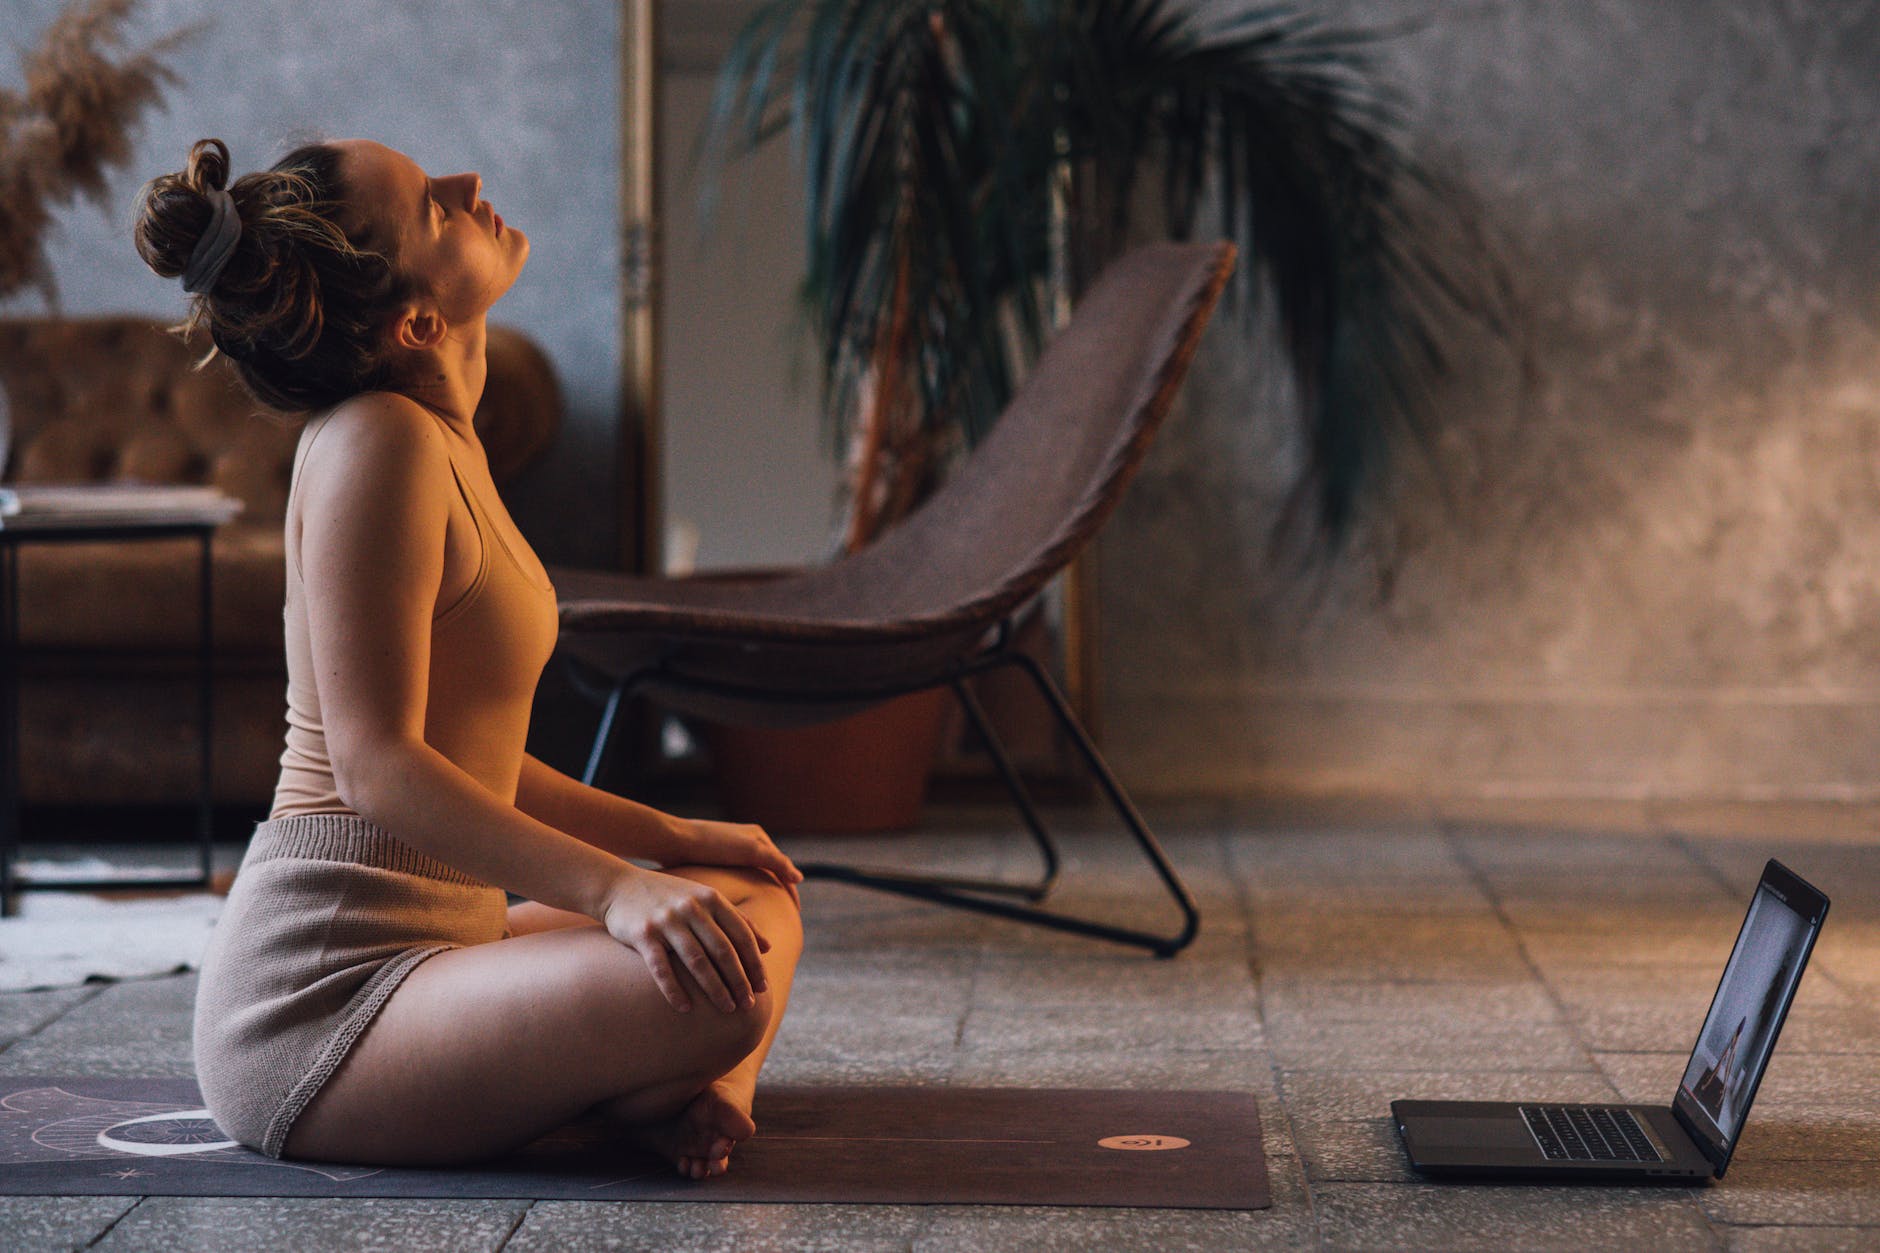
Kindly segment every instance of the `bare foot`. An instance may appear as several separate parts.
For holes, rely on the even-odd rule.
[[[732,1148],[755,1132],[755,1124],[746,1108],[742,1107],[720,1082],[707,1087],[673,1118],[664,1122],[639,1124],[636,1139],[673,1162],[678,1172],[695,1180],[725,1173]]]

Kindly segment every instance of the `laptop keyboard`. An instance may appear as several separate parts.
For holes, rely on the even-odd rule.
[[[1523,1106],[1519,1110],[1547,1159],[1567,1160],[1633,1161],[1656,1162],[1662,1159],[1630,1111],[1621,1107],[1551,1105],[1546,1106]]]

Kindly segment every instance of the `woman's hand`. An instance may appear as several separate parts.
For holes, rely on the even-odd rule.
[[[691,1000],[673,968],[674,958],[686,968],[718,1008],[727,1013],[754,1005],[753,991],[762,992],[768,986],[760,957],[771,945],[727,898],[706,884],[625,864],[605,894],[599,919],[612,936],[641,955],[666,999],[681,1013],[691,1009]]]
[[[797,885],[805,876],[785,854],[781,852],[761,826],[670,816],[671,838],[656,859],[661,866],[702,865],[749,867],[768,873],[783,886],[800,909]]]

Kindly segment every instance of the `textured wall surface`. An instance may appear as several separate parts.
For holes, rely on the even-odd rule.
[[[1371,788],[1498,796],[1875,796],[1880,790],[1880,256],[1874,242],[1880,191],[1880,6],[1779,1],[1416,4],[1355,0],[1329,10],[1349,20],[1401,30],[1384,48],[1385,69],[1408,96],[1418,151],[1475,188],[1507,245],[1525,305],[1526,380],[1511,354],[1464,333],[1456,376],[1443,388],[1444,439],[1429,463],[1407,463],[1350,562],[1309,580],[1274,565],[1265,548],[1283,473],[1297,453],[1284,421],[1285,388],[1242,333],[1214,325],[1179,413],[1101,544],[1108,736],[1126,773],[1160,789]]]
[[[1104,732],[1118,770],[1142,791],[1383,788],[1465,795],[1880,796],[1880,253],[1873,241],[1880,192],[1880,5],[1789,0],[1340,1],[1323,12],[1395,31],[1380,55],[1407,98],[1418,151],[1474,188],[1505,241],[1525,305],[1525,378],[1512,353],[1465,331],[1443,399],[1446,435],[1428,463],[1410,461],[1345,563],[1309,579],[1270,559],[1267,537],[1295,448],[1274,363],[1225,322],[1212,329],[1178,412],[1099,545]],[[530,269],[497,311],[548,346],[570,391],[568,430],[511,495],[518,522],[550,560],[611,562],[615,540],[616,9],[604,0],[355,0],[333,6],[152,0],[142,30],[211,22],[181,62],[189,80],[145,130],[121,193],[179,162],[191,138],[221,133],[244,168],[264,162],[300,128],[383,137],[436,170],[480,169],[490,198],[536,242]],[[672,481],[731,483],[723,504],[687,503],[718,528],[707,564],[772,559],[778,509],[794,508],[794,550],[827,526],[829,474],[803,455],[804,430],[730,419],[712,430],[753,441],[734,455],[700,442]],[[54,258],[71,309],[179,310],[178,294],[134,261],[123,220],[83,206],[63,216]],[[51,0],[0,0],[17,41],[48,18]],[[752,476],[785,464],[807,479],[799,500]],[[669,337],[725,330],[691,302]],[[721,273],[775,275],[791,262],[741,255]],[[793,395],[780,349],[776,395]],[[740,407],[765,384],[739,379]]]
[[[531,259],[523,275],[491,316],[527,330],[551,353],[567,395],[566,426],[554,446],[507,494],[519,525],[547,559],[611,564],[617,547],[616,486],[618,115],[616,77],[617,12],[610,0],[477,0],[352,0],[323,6],[276,0],[145,0],[130,43],[200,23],[202,29],[169,59],[185,80],[166,94],[167,109],[148,114],[129,166],[114,176],[108,213],[84,202],[59,215],[49,251],[66,312],[136,311],[180,316],[184,302],[177,284],[151,275],[131,248],[129,226],[133,194],[146,178],[181,167],[193,140],[214,135],[229,143],[237,174],[265,166],[302,136],[368,136],[405,151],[433,174],[478,170],[488,199],[532,239]],[[52,0],[0,0],[0,14],[16,46],[32,42],[61,7]],[[38,312],[38,298],[24,295],[10,302],[13,312]],[[592,510],[567,510],[569,498],[593,502]],[[0,74],[16,85],[19,71],[7,63]]]
[[[664,29],[668,49],[661,90],[663,240],[664,244],[661,448],[669,569],[682,569],[687,555],[698,569],[753,565],[792,565],[821,560],[833,549],[839,467],[819,429],[820,404],[815,347],[802,324],[796,293],[805,268],[802,192],[786,142],[775,142],[727,167],[719,179],[719,208],[708,228],[696,212],[702,172],[692,153],[705,123],[724,46],[721,29],[701,23],[695,11],[689,24],[674,15]]]

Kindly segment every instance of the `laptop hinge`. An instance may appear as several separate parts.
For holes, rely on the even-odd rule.
[[[1689,1139],[1698,1149],[1701,1155],[1712,1165],[1714,1174],[1720,1174],[1729,1156],[1727,1150],[1720,1149],[1714,1152],[1711,1141],[1698,1127],[1690,1116],[1685,1113],[1678,1099],[1674,1098],[1670,1108],[1676,1121]]]

